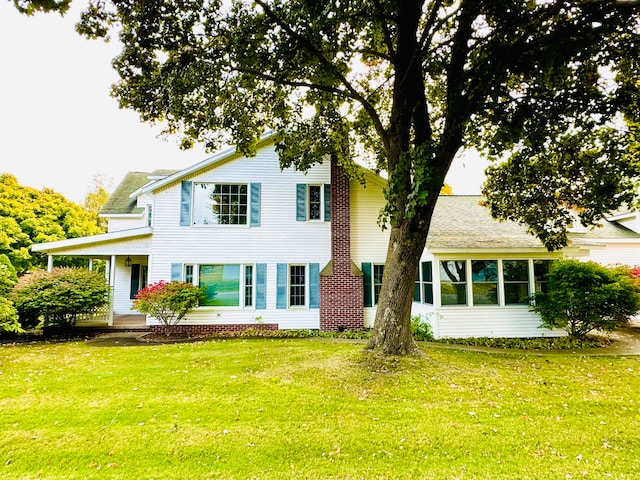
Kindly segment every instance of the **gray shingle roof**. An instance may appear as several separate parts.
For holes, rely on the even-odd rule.
[[[481,205],[482,196],[468,196],[444,195],[439,197],[434,212],[427,243],[428,248],[467,249],[499,249],[543,247],[542,243],[536,238],[528,233],[525,228],[511,221],[501,222],[492,218],[488,209]]]
[[[482,196],[452,196],[440,196],[435,209],[427,243],[428,247],[434,249],[506,249],[543,248],[543,244],[535,237],[527,232],[526,228],[511,221],[502,222],[492,218],[487,208],[481,205]],[[602,220],[601,226],[590,229],[585,233],[569,233],[571,243],[578,244],[583,240],[612,239],[640,239],[640,235],[613,222]]]

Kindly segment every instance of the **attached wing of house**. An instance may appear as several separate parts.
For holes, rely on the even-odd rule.
[[[206,287],[206,300],[181,323],[181,328],[199,333],[250,328],[310,329],[359,329],[373,325],[388,243],[388,232],[380,229],[377,221],[384,199],[385,180],[367,171],[365,185],[346,179],[335,165],[316,165],[305,173],[290,169],[281,169],[272,136],[264,136],[255,157],[248,158],[230,148],[180,171],[129,172],[103,208],[102,215],[110,220],[107,234],[35,245],[32,250],[55,256],[71,255],[108,259],[114,314],[132,314],[132,298],[144,285],[161,280],[184,280]],[[437,337],[560,335],[564,333],[538,329],[539,320],[528,308],[526,297],[544,287],[544,277],[553,259],[570,255],[610,263],[637,264],[640,235],[614,221],[603,222],[603,228],[573,233],[572,245],[562,252],[550,253],[519,224],[493,221],[478,196],[442,196],[438,202],[425,251],[417,273],[413,312],[432,323]],[[149,317],[147,323],[155,329],[157,321]]]

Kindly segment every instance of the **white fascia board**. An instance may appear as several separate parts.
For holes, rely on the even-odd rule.
[[[119,214],[101,214],[97,216],[100,218],[139,218],[144,216],[145,212],[143,211],[139,213]],[[143,207],[139,207],[137,208],[141,208]]]
[[[627,212],[619,214],[613,215],[608,216],[610,215],[605,216],[606,221],[616,221],[633,218],[637,216],[638,213],[634,211],[630,211],[632,212]]]
[[[640,238],[618,238],[614,239],[584,239],[574,240],[572,243],[575,245],[598,246],[598,245],[605,246],[608,244],[623,244],[640,245]]]
[[[35,252],[48,252],[60,249],[78,246],[85,246],[104,242],[108,242],[133,238],[149,235],[153,232],[151,227],[138,228],[102,234],[96,235],[62,240],[58,241],[35,244],[31,245],[31,250]]]
[[[550,257],[559,256],[560,252],[550,252],[545,248],[527,248],[507,249],[503,248],[497,249],[473,249],[428,247],[428,251],[429,253],[439,257],[445,255],[469,258],[474,255],[490,255],[502,258],[508,256],[548,256]],[[561,251],[566,251],[566,248]]]
[[[153,182],[144,186],[130,194],[130,198],[135,198],[144,193],[151,193],[156,190],[177,181],[181,178],[185,177],[218,163],[236,154],[237,150],[236,147],[231,147],[220,152],[202,161],[155,182]],[[258,145],[266,141],[275,136],[276,131],[270,131],[261,136],[258,142]]]

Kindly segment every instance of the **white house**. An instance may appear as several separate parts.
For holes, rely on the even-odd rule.
[[[123,180],[101,211],[110,223],[106,234],[34,245],[31,249],[54,256],[75,256],[107,259],[114,315],[134,313],[131,303],[137,291],[150,282],[178,279],[207,287],[207,299],[181,323],[183,329],[199,333],[250,328],[291,329],[359,329],[372,326],[388,243],[388,232],[378,228],[377,218],[384,201],[385,180],[367,171],[364,184],[346,179],[336,166],[318,164],[305,173],[281,167],[271,136],[264,137],[255,156],[248,159],[231,148],[181,171],[131,172]],[[476,196],[442,196],[438,202],[416,282],[413,310],[431,323],[436,337],[464,337],[475,336],[520,337],[564,334],[539,328],[539,318],[529,310],[525,297],[544,288],[544,276],[552,260],[564,256],[587,258],[606,263],[640,264],[640,236],[632,212],[603,222],[602,228],[572,232],[570,246],[561,252],[549,253],[536,238],[514,223],[494,221]],[[157,329],[156,319],[148,318],[147,324]]]

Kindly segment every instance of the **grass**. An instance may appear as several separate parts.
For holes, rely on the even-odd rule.
[[[302,339],[233,339],[179,344],[101,347],[81,342],[5,346],[0,349],[0,478],[7,479],[426,479],[578,479],[635,479],[640,477],[640,358],[515,352],[481,353],[429,345],[424,358],[384,358],[364,353],[360,342]]]

